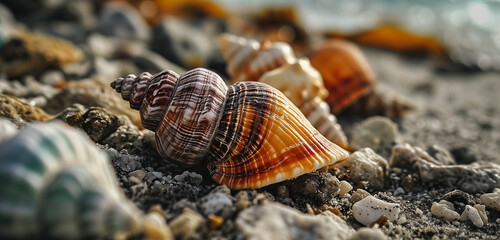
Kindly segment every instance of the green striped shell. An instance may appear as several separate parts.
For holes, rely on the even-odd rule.
[[[11,138],[0,145],[0,239],[30,239],[37,238],[62,239],[81,239],[114,238],[137,231],[140,226],[139,220],[142,214],[132,203],[126,199],[117,184],[113,170],[106,155],[97,149],[83,134],[60,123],[39,123],[28,126],[17,135]]]

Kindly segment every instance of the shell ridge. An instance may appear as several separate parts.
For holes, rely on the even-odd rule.
[[[201,157],[206,158],[209,153],[211,149],[212,144],[214,141],[216,137],[217,132],[221,123],[221,120],[223,116],[225,108],[226,108],[227,101],[230,93],[230,89],[234,87],[231,86],[226,86],[226,93],[224,99],[223,104],[222,104],[217,117],[217,121],[215,122],[215,126],[213,132],[211,140],[209,142],[209,146],[203,156]]]
[[[265,141],[263,141],[270,133],[270,131],[265,131],[263,135],[257,145],[253,144],[251,145],[247,145],[242,152],[238,152],[238,154],[232,156],[231,161],[232,164],[225,164],[221,167],[225,170],[233,169],[237,169],[242,166],[246,166],[245,165],[252,160],[246,156],[252,156],[257,154],[261,149]],[[247,139],[247,142],[253,143],[258,141],[255,140],[258,140],[260,131],[259,128],[266,129],[271,129],[267,126],[274,123],[271,121],[263,121],[266,119],[259,114],[256,114],[256,118],[258,116],[259,122],[254,119],[254,123],[252,127],[251,134]],[[263,104],[259,107],[263,110],[269,110],[266,105],[268,104]],[[259,171],[260,170],[257,166],[252,172],[258,171],[257,173],[268,171],[266,170]],[[249,85],[254,84],[251,82],[246,82],[245,85]],[[262,124],[265,122],[266,126],[262,128]],[[245,174],[249,172],[242,172],[239,174]],[[256,146],[253,148],[249,147],[251,146]],[[244,84],[240,82],[239,84]],[[225,172],[224,170],[220,172]]]

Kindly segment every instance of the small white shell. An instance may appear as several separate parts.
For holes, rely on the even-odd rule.
[[[287,98],[289,98],[296,106],[300,106],[306,102],[316,97],[323,99],[327,98],[328,92],[324,86],[323,81],[319,72],[311,66],[309,60],[306,58],[302,58],[297,61],[289,65],[285,65],[276,69],[266,72],[259,80],[259,81],[270,85],[283,92]]]
[[[353,214],[354,218],[359,222],[366,226],[370,225],[376,221],[382,216],[388,217],[386,218],[391,221],[397,220],[400,211],[399,204],[385,202],[372,196],[368,196],[357,202],[352,206]]]

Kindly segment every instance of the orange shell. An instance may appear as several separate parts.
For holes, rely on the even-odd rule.
[[[310,59],[312,66],[316,68],[321,74],[326,88],[330,93],[326,100],[330,105],[335,113],[348,106],[360,97],[370,89],[372,84],[376,82],[375,76],[366,59],[360,49],[356,45],[343,40],[335,39],[328,42],[311,54]]]
[[[315,129],[298,109],[280,91],[265,84],[257,82],[240,82],[234,85],[229,86],[224,112],[220,120],[218,128],[208,154],[208,166],[214,180],[227,185],[234,189],[247,188],[258,188],[289,179],[314,171],[322,167],[338,163],[347,158],[349,153],[328,140]]]

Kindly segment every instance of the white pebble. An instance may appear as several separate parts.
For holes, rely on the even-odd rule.
[[[402,216],[397,222],[398,225],[401,225],[407,222],[407,220],[405,216]]]
[[[352,209],[353,213],[355,219],[366,226],[370,225],[377,220],[382,216],[386,216],[389,221],[397,220],[400,211],[399,204],[385,202],[372,196],[369,196],[359,201],[354,204]]]
[[[420,216],[423,215],[423,211],[421,209],[417,208],[416,207],[415,212],[416,214]]]
[[[340,181],[340,188],[339,195],[342,197],[344,197],[344,195],[353,189],[352,185],[346,181],[342,180],[344,181]]]
[[[473,207],[469,205],[466,205],[465,209],[460,217],[460,220],[463,221],[470,219],[472,222],[476,227],[483,227],[487,222],[487,220],[485,212],[482,213],[478,212],[484,210],[484,205],[477,205]]]
[[[460,215],[456,212],[454,210],[453,204],[445,200],[441,200],[439,203],[435,202],[432,204],[431,211],[432,214],[440,218],[444,218],[448,221],[452,221],[460,219]]]
[[[500,210],[500,190],[499,188],[495,188],[492,193],[488,193],[481,195],[480,199],[482,203],[489,207],[499,210]]]

